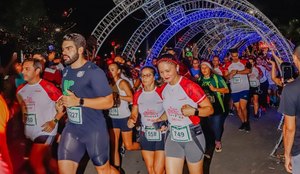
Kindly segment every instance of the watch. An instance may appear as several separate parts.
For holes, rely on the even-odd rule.
[[[199,112],[198,108],[195,108],[194,116],[195,114],[195,116],[199,116]]]
[[[58,123],[59,120],[56,118],[53,119],[54,123]]]
[[[80,98],[79,103],[80,106],[83,106],[84,104],[84,99],[82,98]]]

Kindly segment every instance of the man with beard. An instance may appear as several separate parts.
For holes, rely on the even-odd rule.
[[[97,66],[93,63],[86,60],[84,56],[84,52],[86,47],[86,40],[82,35],[75,33],[64,35],[62,45],[62,52],[64,61],[67,66],[63,71],[62,88],[64,96],[63,97],[63,104],[66,108],[68,117],[68,121],[65,128],[64,128],[58,150],[58,158],[59,172],[62,174],[75,174],[79,163],[86,150],[98,173],[104,174],[115,173],[119,172],[109,164],[109,137],[105,120],[102,110],[110,108],[113,106],[113,95],[104,72]]]

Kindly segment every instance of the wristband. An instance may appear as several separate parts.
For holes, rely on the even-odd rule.
[[[199,116],[199,112],[198,108],[195,108],[194,116],[195,114],[195,116]]]
[[[83,106],[84,104],[84,99],[82,98],[80,98],[79,103],[80,106]]]
[[[53,119],[54,123],[58,123],[59,120],[56,118]]]

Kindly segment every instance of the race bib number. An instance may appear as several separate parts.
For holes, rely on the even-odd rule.
[[[114,108],[109,109],[109,115],[112,116],[119,116],[119,111],[117,107],[112,107]]]
[[[71,123],[78,124],[82,124],[82,108],[80,107],[70,107],[72,108],[67,108],[67,112],[68,118]]]
[[[162,137],[161,136],[161,132],[155,129],[154,127],[150,126],[151,127],[147,126],[145,128],[145,137],[146,137],[148,141],[161,141]]]
[[[36,114],[25,114],[26,119],[26,123],[24,123],[28,126],[33,126],[37,125],[37,123]]]
[[[256,81],[250,81],[250,86],[253,87],[257,87],[258,86]]]
[[[236,84],[241,82],[241,78],[239,77],[234,77],[233,79],[233,83]]]
[[[207,95],[207,96],[211,103],[215,103],[215,97],[210,95]]]
[[[192,139],[189,126],[171,126],[171,139],[172,141],[181,142],[188,142],[192,140]]]

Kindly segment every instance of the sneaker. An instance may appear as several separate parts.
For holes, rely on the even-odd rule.
[[[246,132],[250,132],[250,130],[251,130],[249,121],[245,123],[245,130]]]
[[[125,154],[126,150],[124,146],[122,145],[120,148],[120,155],[123,157],[125,157]]]
[[[257,116],[258,114],[258,118],[260,118],[262,115],[262,110],[263,109],[259,108],[258,112]]]
[[[234,116],[235,115],[233,110],[231,109],[230,108],[228,115],[229,116]]]
[[[217,152],[221,152],[222,150],[222,145],[220,141],[216,141],[215,144],[215,151]]]
[[[241,131],[245,130],[245,123],[242,123],[240,127],[239,126],[239,131]]]

